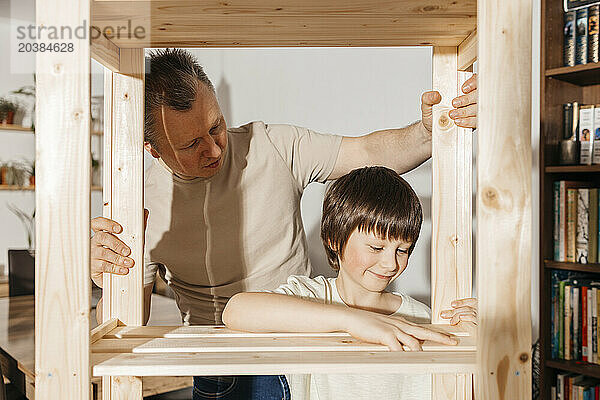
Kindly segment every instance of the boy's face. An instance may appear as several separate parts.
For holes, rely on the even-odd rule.
[[[407,268],[409,254],[407,253],[412,243],[401,240],[393,240],[381,239],[377,235],[360,231],[356,228],[350,236],[347,243],[340,263],[341,265],[339,274],[343,276],[344,280],[349,280],[369,291],[376,292],[381,292]]]

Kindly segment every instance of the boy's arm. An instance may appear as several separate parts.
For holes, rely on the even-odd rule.
[[[429,340],[450,345],[456,345],[457,341],[446,335],[432,331],[401,319],[339,305],[324,304],[292,296],[262,292],[260,293],[239,293],[232,297],[227,304],[223,313],[223,321],[230,329],[254,332],[329,332],[344,331],[361,340],[387,346],[390,350],[401,351],[404,344],[409,350],[421,350],[420,340]]]

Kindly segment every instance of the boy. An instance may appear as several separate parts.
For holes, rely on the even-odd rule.
[[[271,293],[239,293],[231,298],[223,312],[223,321],[231,329],[258,332],[323,332],[344,331],[361,340],[385,345],[391,350],[421,350],[420,340],[431,340],[449,345],[456,344],[455,340],[445,335],[422,328],[416,323],[429,323],[431,319],[430,310],[427,306],[404,294],[385,292],[386,287],[404,271],[419,234],[422,221],[421,205],[411,186],[392,170],[382,167],[366,167],[353,171],[334,182],[328,190],[324,199],[321,235],[330,265],[339,272],[337,278],[291,276],[286,283]],[[431,375],[366,374],[356,375],[288,375],[292,399],[372,399],[430,399]],[[441,314],[455,324],[461,321],[476,321],[476,299],[465,299],[457,302],[457,307]]]

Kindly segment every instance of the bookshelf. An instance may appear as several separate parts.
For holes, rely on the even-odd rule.
[[[574,372],[596,378],[600,378],[600,366],[579,361],[551,360],[551,270],[561,270],[576,271],[597,274],[600,280],[600,264],[585,264],[558,262],[553,261],[553,182],[561,180],[593,181],[600,188],[600,165],[586,166],[582,165],[564,166],[559,165],[558,155],[563,126],[562,115],[562,104],[575,101],[584,104],[600,104],[600,63],[592,63],[570,67],[563,67],[563,15],[562,2],[555,0],[541,0],[541,66],[540,129],[540,211],[539,245],[540,257],[539,273],[540,279],[540,343],[541,347],[540,384],[540,399],[551,399],[551,387],[555,382],[557,371]]]

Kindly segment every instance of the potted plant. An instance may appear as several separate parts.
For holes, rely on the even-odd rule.
[[[15,206],[14,204],[8,203],[7,208],[16,216],[17,216],[23,225],[27,234],[28,248],[31,251],[34,247],[34,239],[35,217],[35,208],[31,214],[29,214]]]
[[[17,90],[11,92],[19,96],[19,98],[23,99],[26,105],[24,108],[28,111],[24,113],[23,121],[22,122],[23,126],[30,126],[33,131],[35,131],[35,104],[36,90],[35,88],[36,76],[37,75],[33,74],[34,85],[27,85],[22,87]],[[32,112],[27,112],[30,110]]]
[[[14,115],[17,111],[19,107],[16,103],[6,98],[0,98],[0,122],[4,125],[8,124],[12,124],[14,120]]]
[[[29,184],[30,186],[34,186],[35,184],[35,160],[31,161],[32,162],[27,163],[27,171],[29,175]]]

